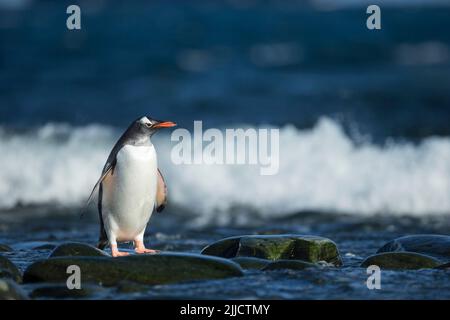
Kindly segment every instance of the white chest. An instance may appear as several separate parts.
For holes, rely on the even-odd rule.
[[[135,146],[127,145],[122,148],[116,156],[116,164],[113,173],[102,186],[104,191],[102,202],[103,210],[102,214],[104,219],[109,228],[115,229],[117,234],[122,238],[128,238],[133,236],[144,228],[148,222],[152,213],[155,203],[157,184],[157,159],[155,150],[153,146]]]
[[[138,146],[126,145],[119,151],[116,157],[116,166],[125,171],[129,171],[126,169],[137,170],[143,170],[142,174],[150,173],[152,167],[157,168],[157,162],[156,153],[153,146]]]

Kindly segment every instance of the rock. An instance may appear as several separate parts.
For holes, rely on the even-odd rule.
[[[88,256],[109,257],[110,255],[103,251],[99,249],[92,246],[86,244],[73,242],[74,243],[68,243],[62,244],[55,248],[52,252],[49,257],[74,256]]]
[[[342,261],[339,254],[338,248],[334,242],[326,238],[315,236],[309,236],[289,234],[281,235],[247,235],[227,238],[216,242],[204,248],[201,253],[205,255],[219,256],[224,258],[245,257],[253,257],[271,260],[288,259],[302,260],[308,262],[315,263],[321,261],[331,263],[336,266],[342,265]]]
[[[116,286],[117,292],[122,293],[128,293],[145,292],[152,289],[147,285],[141,284],[133,282],[127,281],[122,281]]]
[[[394,240],[387,243],[381,248],[376,253],[391,252],[412,252],[419,253],[434,257],[438,259],[444,263],[446,262],[450,262],[450,236],[442,235],[412,235],[408,236],[405,236]]]
[[[308,268],[319,268],[319,266],[315,264],[307,262],[300,260],[278,260],[269,264],[262,269],[263,271],[272,270],[288,269],[295,270],[302,270]]]
[[[362,262],[361,267],[367,267],[371,265],[376,265],[382,269],[417,269],[434,268],[440,265],[440,262],[436,259],[432,257],[417,253],[409,252],[389,252],[387,253],[381,253],[370,256]]]
[[[56,245],[54,244],[49,243],[47,244],[39,245],[33,248],[33,250],[51,250],[55,249]]]
[[[444,263],[446,264],[442,264],[436,267],[438,269],[450,269],[450,263]]]
[[[7,245],[1,244],[0,245],[0,252],[8,252],[13,251],[12,248]]]
[[[30,297],[34,299],[37,298],[49,298],[62,299],[85,298],[93,295],[105,289],[97,285],[88,284],[83,286],[79,289],[75,289],[69,290],[66,284],[54,284],[52,285],[47,285],[41,286],[36,288],[31,292]]]
[[[205,247],[201,252],[201,254],[206,255],[216,256],[226,258],[235,258],[239,250],[240,243],[241,237],[237,236],[235,237],[231,237],[220,240],[212,244]]]
[[[176,253],[162,253],[150,255],[134,255],[116,258],[102,257],[56,257],[35,262],[27,268],[24,274],[24,282],[65,282],[69,276],[66,272],[68,266],[75,265],[80,266],[82,283],[95,283],[107,286],[115,285],[124,280],[144,284],[161,284],[183,282],[188,281],[242,276],[243,272],[239,265],[229,260],[204,256],[196,254]]]
[[[442,269],[450,269],[450,263],[446,263],[446,264],[439,265],[438,267],[435,268]]]
[[[0,300],[23,300],[28,299],[26,295],[20,287],[14,282],[10,280],[4,279],[0,279]]]
[[[22,281],[22,277],[21,273],[17,267],[7,258],[3,256],[0,255],[0,279],[4,278],[8,278],[13,280],[17,282],[21,282]]]
[[[270,260],[257,258],[251,257],[235,257],[237,258],[232,258],[231,260],[237,263],[244,269],[261,269],[267,265],[272,262]]]

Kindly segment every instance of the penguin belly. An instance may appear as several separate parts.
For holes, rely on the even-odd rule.
[[[123,241],[131,241],[144,232],[147,224],[152,214],[155,204],[157,185],[157,159],[155,150],[153,146],[137,146],[125,145],[118,153],[116,157],[116,164],[113,171],[109,176],[105,178],[102,184],[103,191],[102,198],[102,214],[105,230],[110,242]]]

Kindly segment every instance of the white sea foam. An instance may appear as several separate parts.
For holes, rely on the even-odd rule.
[[[425,139],[419,144],[391,142],[382,147],[368,142],[356,144],[345,133],[338,123],[328,118],[322,118],[311,130],[299,130],[292,126],[280,127],[280,163],[279,174],[272,176],[260,176],[258,167],[241,165],[175,165],[170,162],[170,149],[174,142],[170,142],[168,134],[158,133],[155,144],[160,158],[160,166],[166,178],[169,188],[170,201],[178,206],[184,207],[200,214],[199,222],[206,223],[212,221],[226,224],[231,218],[230,208],[248,207],[263,217],[288,214],[302,210],[326,210],[367,215],[379,213],[421,215],[450,213],[450,139],[434,137]],[[49,124],[32,133],[13,135],[0,131],[0,208],[12,208],[18,203],[78,205],[84,202],[99,175],[105,160],[120,132],[112,128],[96,125],[76,128],[64,125]]]
[[[112,142],[116,136],[112,129],[96,125],[87,126],[82,128],[73,128],[66,125],[48,124],[32,133],[11,135],[0,130],[0,208],[7,208],[14,207],[17,203],[28,204],[38,204],[57,203],[65,205],[76,205],[82,202],[100,174]]]

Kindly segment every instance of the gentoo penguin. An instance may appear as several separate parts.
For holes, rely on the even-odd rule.
[[[113,257],[123,256],[129,254],[118,250],[117,242],[128,241],[134,241],[135,251],[139,253],[155,253],[155,250],[145,248],[143,240],[145,230],[154,209],[159,212],[165,208],[167,191],[164,179],[157,165],[157,155],[150,138],[158,129],[176,126],[174,122],[166,121],[160,121],[143,116],[132,123],[116,143],[108,157],[100,178],[95,185],[88,200],[88,204],[95,191],[99,188],[98,207],[100,222],[100,234],[98,248],[103,249],[109,242]]]

